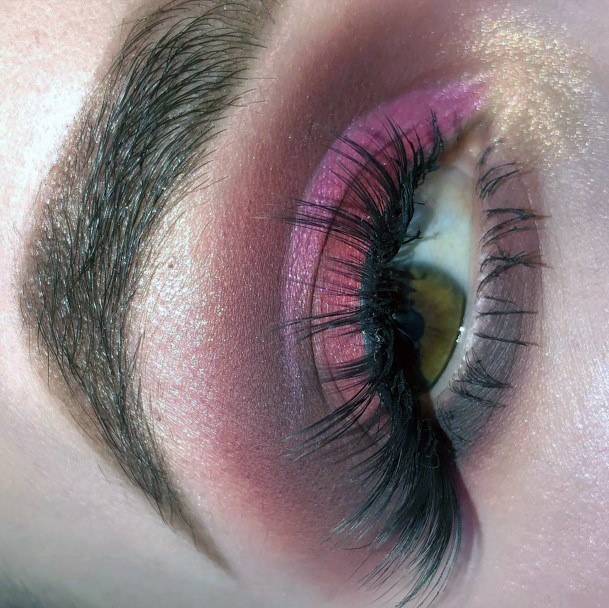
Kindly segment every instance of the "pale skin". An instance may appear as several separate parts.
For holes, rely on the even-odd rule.
[[[183,230],[164,239],[160,259],[176,259],[170,276],[162,266],[136,310],[148,312],[135,322],[156,328],[147,334],[143,387],[149,406],[162,422],[159,434],[172,476],[198,524],[204,525],[227,566],[224,570],[198,551],[189,535],[166,525],[144,496],[81,429],[47,379],[19,309],[20,269],[37,216],[37,194],[90,90],[109,67],[121,42],[122,24],[155,8],[135,1],[65,0],[51,3],[5,0],[0,8],[0,182],[3,194],[0,200],[0,455],[0,589],[30,588],[43,606],[222,608],[358,608],[395,605],[389,598],[379,599],[348,577],[358,564],[340,550],[322,543],[330,518],[332,470],[321,466],[328,478],[312,478],[310,503],[294,497],[310,495],[284,478],[272,429],[257,429],[247,457],[232,447],[252,419],[268,415],[285,381],[269,341],[258,343],[274,320],[257,298],[273,292],[285,252],[286,226],[257,222],[271,203],[300,195],[328,143],[310,129],[316,123],[342,129],[356,114],[401,92],[404,69],[400,64],[418,35],[429,50],[414,61],[419,71],[432,69],[456,78],[463,72],[495,67],[490,113],[518,156],[536,169],[539,205],[549,217],[540,239],[545,267],[535,347],[500,424],[491,422],[482,444],[458,465],[477,517],[480,533],[436,604],[439,608],[531,606],[601,608],[609,601],[609,282],[605,277],[609,264],[609,171],[609,5],[602,0],[515,2],[507,14],[503,2],[459,2],[458,17],[446,18],[444,3],[418,0],[301,0],[284,2],[263,34],[264,47],[243,104],[231,109],[207,178],[212,186],[179,202],[191,234],[186,244]],[[512,53],[482,34],[479,19],[505,23],[507,46],[519,38]],[[203,342],[207,348],[201,380],[193,380],[185,361]],[[183,320],[198,311],[201,335],[192,336]],[[563,82],[543,81],[563,56]],[[428,37],[408,29],[414,25],[434,33]],[[244,414],[236,422],[231,415],[236,403]],[[206,239],[197,240],[199,226],[206,226]],[[196,442],[189,431],[200,424]],[[535,82],[545,95],[534,96]],[[464,38],[473,39],[461,53]]]

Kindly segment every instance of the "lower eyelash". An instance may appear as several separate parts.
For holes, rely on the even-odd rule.
[[[339,438],[352,437],[355,455],[359,457],[356,473],[370,491],[369,498],[334,530],[374,549],[385,548],[386,555],[363,580],[363,584],[380,589],[400,570],[412,581],[398,607],[416,599],[422,604],[431,602],[442,590],[454,566],[461,542],[461,511],[453,484],[455,456],[453,442],[462,447],[468,444],[461,430],[467,417],[464,403],[491,410],[499,405],[497,395],[511,385],[485,364],[485,358],[470,351],[450,386],[453,402],[436,421],[424,414],[419,397],[410,390],[404,371],[392,360],[395,337],[391,338],[391,321],[387,316],[390,283],[383,280],[389,263],[403,244],[416,241],[421,234],[411,230],[416,192],[428,173],[436,170],[445,144],[432,114],[433,144],[425,151],[416,133],[410,140],[392,120],[385,121],[391,144],[373,152],[343,137],[338,139],[350,149],[340,153],[345,159],[341,175],[356,209],[345,209],[343,202],[331,208],[301,200],[288,222],[321,232],[353,249],[353,258],[323,258],[320,266],[334,278],[323,285],[324,291],[350,298],[354,305],[335,311],[292,321],[291,326],[312,339],[321,334],[340,331],[342,336],[363,332],[369,342],[363,356],[319,371],[321,382],[349,381],[354,395],[324,418],[306,429],[298,447],[306,453],[326,447]],[[488,225],[481,248],[487,252],[482,262],[478,296],[488,304],[501,304],[501,308],[486,307],[476,315],[481,328],[476,340],[515,347],[526,344],[521,338],[484,331],[489,320],[518,318],[530,314],[491,292],[491,285],[515,269],[534,265],[534,257],[525,253],[508,254],[502,246],[515,233],[530,229],[539,216],[524,208],[486,208]],[[487,168],[492,149],[487,150],[480,161],[479,198],[489,202],[502,186],[519,173],[514,163]],[[344,277],[357,287],[345,288]],[[369,442],[362,449],[362,438]]]
[[[480,248],[483,254],[480,266],[480,277],[476,291],[477,303],[473,325],[478,346],[466,353],[463,364],[450,383],[450,393],[438,408],[438,421],[450,439],[456,458],[465,452],[479,437],[493,412],[506,406],[502,401],[504,394],[513,388],[510,379],[512,364],[518,357],[517,351],[535,345],[529,339],[532,321],[537,313],[535,298],[524,308],[517,303],[519,299],[511,295],[512,285],[543,266],[537,239],[538,225],[545,218],[527,206],[522,207],[506,206],[503,201],[494,206],[493,201],[498,192],[522,173],[514,162],[489,166],[489,160],[496,146],[490,146],[479,160],[479,179],[477,185],[477,192],[482,202],[483,227]],[[522,248],[521,237],[527,233],[531,236],[529,246]],[[512,251],[518,245],[516,252]]]

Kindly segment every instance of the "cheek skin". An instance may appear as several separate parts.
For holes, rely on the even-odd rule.
[[[362,499],[357,484],[349,481],[350,462],[330,464],[321,455],[295,462],[286,455],[286,438],[318,419],[328,408],[316,384],[311,354],[305,344],[294,350],[276,324],[286,316],[284,263],[291,253],[290,230],[283,224],[262,219],[292,196],[301,196],[328,147],[327,133],[313,125],[344,130],[352,118],[411,89],[413,83],[434,84],[436,74],[447,82],[478,65],[487,70],[491,51],[474,50],[452,54],[460,27],[464,32],[463,41],[472,37],[454,13],[434,20],[434,45],[425,40],[429,54],[416,53],[417,40],[404,41],[396,26],[380,42],[374,27],[392,20],[371,10],[366,29],[362,24],[370,3],[357,1],[342,16],[337,8],[337,30],[317,24],[304,8],[286,16],[259,72],[275,80],[263,84],[258,98],[272,101],[236,110],[216,148],[209,186],[192,200],[193,213],[179,219],[178,237],[150,295],[150,318],[159,329],[147,338],[152,353],[146,366],[157,427],[166,444],[169,461],[196,515],[206,520],[230,563],[252,583],[258,578],[281,589],[279,571],[307,573],[326,597],[341,593],[356,584],[347,580],[366,553],[333,550],[333,542],[324,544],[332,528]],[[514,412],[534,412],[534,422],[514,427],[521,433],[464,465],[463,476],[478,511],[481,529],[495,531],[482,544],[484,560],[476,563],[455,606],[486,606],[494,588],[510,592],[520,584],[521,605],[527,605],[528,591],[538,570],[526,573],[526,563],[550,564],[535,557],[537,551],[551,552],[569,501],[579,505],[577,484],[568,483],[575,466],[565,463],[551,484],[551,459],[534,460],[546,448],[529,434],[546,437],[561,431],[548,428],[547,412],[558,410],[552,398],[538,389],[546,376],[540,372],[538,386],[523,390]],[[529,511],[544,486],[559,488],[562,479],[569,488],[548,492],[540,503],[551,515],[544,525],[542,509],[532,518]],[[530,80],[513,78],[511,92],[495,96],[499,113],[506,96],[530,86]],[[443,15],[434,3],[413,3],[412,9]],[[307,261],[316,257],[319,248],[309,243],[299,247]],[[411,49],[407,70],[395,60],[397,47],[400,56]],[[403,3],[388,3],[390,16],[393,10],[404,22]],[[574,536],[592,529],[590,522],[572,531]],[[304,32],[318,32],[319,40],[302,39]],[[532,138],[518,131],[515,146]],[[454,3],[466,13],[475,2]],[[586,503],[584,516],[590,521],[594,511]],[[445,55],[457,57],[447,69]],[[581,399],[583,388],[571,398]],[[543,529],[543,540],[534,534]]]

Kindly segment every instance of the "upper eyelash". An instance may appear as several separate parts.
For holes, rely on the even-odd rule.
[[[380,588],[399,568],[405,566],[413,582],[399,607],[417,597],[424,601],[436,596],[441,584],[437,575],[447,573],[451,568],[460,543],[459,503],[448,478],[453,459],[439,429],[423,417],[418,399],[401,380],[401,386],[382,386],[390,375],[368,352],[360,360],[348,362],[339,369],[332,368],[330,376],[357,380],[361,390],[356,397],[304,431],[308,435],[301,445],[305,449],[318,449],[351,432],[378,393],[384,392],[385,411],[392,418],[389,424],[381,425],[377,416],[364,429],[374,437],[375,445],[362,454],[357,470],[371,490],[370,498],[337,528],[336,532],[368,540],[371,546],[386,546],[395,539],[385,558],[364,579],[363,583]],[[373,248],[386,264],[393,258],[402,244],[419,239],[420,233],[409,231],[414,211],[414,194],[428,173],[438,168],[438,160],[443,150],[443,140],[433,115],[434,140],[430,151],[426,152],[416,134],[411,141],[395,123],[387,120],[386,126],[391,141],[382,157],[387,166],[362,146],[344,137],[338,139],[349,148],[341,153],[345,161],[336,179],[345,181],[351,195],[356,197],[366,219],[337,207],[330,210],[302,200],[288,221],[317,230],[325,230],[337,238],[369,253]],[[329,315],[311,316],[295,322],[310,336],[335,327],[359,328],[368,323],[371,314],[381,315],[376,309],[375,294],[360,287],[358,292],[348,293],[361,301],[359,306]],[[370,269],[355,267],[346,260],[331,259],[332,271],[339,276],[343,273],[356,274],[360,286],[373,284],[377,279]],[[383,234],[393,233],[392,251],[386,252],[387,240],[379,241],[379,224]],[[347,164],[354,166],[360,171],[355,177]],[[397,407],[391,402],[397,395],[402,403]]]
[[[399,396],[403,407],[397,407],[387,386],[382,386],[388,375],[367,352],[361,359],[320,371],[320,380],[352,379],[362,390],[355,397],[304,431],[305,438],[299,445],[306,453],[324,447],[355,429],[364,412],[382,389],[385,409],[392,421],[381,425],[379,411],[361,431],[372,436],[374,445],[365,453],[358,448],[361,459],[357,469],[371,489],[371,497],[334,531],[369,540],[371,546],[391,546],[385,557],[362,581],[379,589],[403,565],[413,580],[399,607],[417,598],[421,605],[432,601],[440,593],[452,570],[461,542],[460,504],[450,480],[454,471],[454,452],[442,429],[434,422],[423,416],[418,398],[405,386],[400,387]],[[371,251],[379,252],[388,243],[379,239],[379,222],[391,232],[387,217],[395,220],[400,210],[407,215],[399,231],[401,243],[393,243],[393,250],[385,254],[382,263],[388,264],[403,243],[417,241],[421,233],[409,231],[414,212],[414,194],[429,172],[436,170],[445,144],[432,113],[434,137],[431,150],[425,151],[416,133],[411,140],[390,118],[385,121],[390,141],[378,159],[372,152],[345,137],[338,138],[348,148],[338,153],[345,159],[335,176],[347,186],[349,195],[356,197],[367,220],[338,206],[329,207],[299,200],[296,210],[286,221],[329,234],[369,256]],[[359,305],[350,309],[306,317],[292,322],[307,335],[312,336],[332,328],[342,327],[346,331],[363,331],[372,314],[379,314],[365,287],[376,282],[369,270],[344,259],[325,260],[336,277],[346,274],[357,279],[358,288],[347,293],[340,283],[323,286],[359,300]],[[493,376],[472,352],[470,358],[451,385],[452,391],[468,399],[493,406],[498,404],[476,393],[476,389],[501,391],[509,386],[507,382]],[[513,162],[483,170],[491,151],[490,147],[481,158],[478,192],[482,200],[491,199],[500,187],[519,172]],[[511,264],[523,264],[526,260],[516,257],[488,255],[481,265],[492,267],[482,281],[478,294]],[[523,209],[488,210],[491,217],[512,211],[521,222],[537,218]],[[482,247],[498,246],[503,237],[495,224]],[[506,309],[485,314],[530,314],[526,311]],[[515,221],[506,221],[503,227],[524,229]],[[481,335],[480,339],[504,339],[500,336]]]

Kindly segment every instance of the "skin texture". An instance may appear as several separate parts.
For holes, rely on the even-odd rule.
[[[490,423],[480,444],[458,463],[479,532],[466,548],[450,586],[436,604],[441,607],[573,606],[591,608],[607,605],[609,549],[609,382],[609,283],[604,279],[609,255],[606,158],[609,146],[608,6],[602,1],[513,3],[508,14],[503,3],[459,2],[448,16],[443,2],[358,0],[285,2],[270,27],[243,104],[231,110],[206,176],[209,186],[180,201],[179,221],[157,252],[158,264],[136,306],[135,326],[146,331],[142,385],[174,478],[197,525],[204,525],[228,564],[229,574],[198,552],[189,536],[171,531],[148,502],[84,434],[47,382],[19,312],[19,268],[26,253],[27,236],[36,225],[35,196],[88,92],[107,69],[120,42],[122,23],[155,7],[126,2],[72,1],[41,3],[8,1],[1,6],[0,161],[0,275],[5,288],[0,295],[0,592],[30,587],[46,606],[87,606],[326,607],[368,607],[374,597],[348,578],[364,554],[337,550],[322,540],[358,498],[358,488],[348,481],[349,462],[330,468],[321,456],[296,464],[282,460],[282,438],[318,418],[325,404],[311,368],[293,374],[294,356],[269,328],[281,318],[281,279],[289,245],[288,227],[258,219],[290,196],[301,196],[329,144],[319,125],[342,131],[355,116],[401,93],[414,82],[491,72],[493,127],[519,161],[535,168],[536,207],[549,216],[540,240],[545,264],[536,342],[510,396],[508,409]],[[403,64],[394,57],[411,57],[422,44],[430,51]],[[565,67],[564,78],[543,80]],[[374,605],[392,606],[391,597]],[[490,25],[504,23],[497,34]]]

